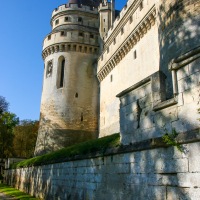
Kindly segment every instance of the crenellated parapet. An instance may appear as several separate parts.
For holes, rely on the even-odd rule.
[[[151,28],[155,23],[156,17],[156,9],[154,6],[145,17],[140,22],[131,33],[123,42],[120,46],[120,47],[116,49],[112,56],[110,56],[103,66],[99,64],[98,72],[97,76],[99,81],[102,81],[112,70],[125,56],[140,40]],[[105,48],[101,55],[99,59],[99,63],[102,62],[103,62],[104,56],[106,53],[107,55],[109,51],[109,47]]]
[[[52,18],[59,14],[63,12],[72,10],[75,11],[84,12],[96,14],[98,13],[98,9],[95,7],[83,5],[75,4],[64,4],[55,9],[54,10],[52,13]]]
[[[54,29],[58,27],[62,24],[76,24],[86,26],[94,27],[98,28],[98,12],[97,8],[93,7],[86,6],[82,5],[83,6],[76,4],[69,4],[71,5],[66,4],[59,7],[53,11],[51,20],[50,24],[51,22],[52,29]],[[83,21],[83,17],[84,15],[84,19]]]
[[[52,28],[52,32],[48,34],[45,38],[43,42],[43,49],[42,56],[44,60],[48,55],[53,54],[59,52],[78,52],[92,54],[97,54],[99,51],[99,33],[98,28],[99,24],[98,19],[98,12],[97,7],[86,5],[79,4],[73,3],[76,1],[69,1],[69,4],[64,4],[55,9],[52,14],[51,22]]]

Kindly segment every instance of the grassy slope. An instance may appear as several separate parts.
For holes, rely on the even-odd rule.
[[[13,197],[14,198],[21,200],[30,200],[28,199],[35,200],[40,200],[37,198],[35,198],[29,195],[18,190],[6,185],[2,184],[0,184],[0,192],[8,195]]]
[[[78,155],[80,156],[93,153],[101,153],[103,154],[107,149],[116,147],[120,145],[120,135],[118,134],[113,134],[113,135],[98,139],[92,140],[82,143],[78,144],[50,153],[40,156],[36,157],[17,163],[12,166],[12,168],[16,168],[32,166],[36,166],[48,164],[63,162],[67,159],[72,158]]]

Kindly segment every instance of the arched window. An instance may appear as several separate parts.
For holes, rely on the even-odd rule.
[[[59,58],[58,62],[58,66],[57,79],[57,88],[63,88],[64,84],[65,69],[65,59],[63,56]]]
[[[60,87],[63,87],[64,79],[64,74],[65,64],[65,60],[62,60],[61,66],[61,70],[60,83]]]

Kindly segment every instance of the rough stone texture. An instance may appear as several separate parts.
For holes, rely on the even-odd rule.
[[[14,170],[6,170],[5,182],[33,195],[45,199],[56,199],[64,200],[68,199],[85,200],[104,200],[111,199],[142,200],[146,199],[151,200],[173,200],[177,199],[196,200],[200,198],[200,175],[198,161],[200,158],[199,152],[200,142],[196,142],[192,143],[184,144],[185,154],[173,147],[157,148],[127,152],[121,152],[121,154],[104,155],[94,158],[90,158],[36,167],[25,168]]]
[[[173,127],[182,132],[198,127],[196,118],[198,118],[195,111],[199,106],[199,68],[199,59],[191,60],[176,71],[177,80],[175,84],[178,84],[178,94],[173,102],[168,101],[174,97],[173,83],[171,71],[169,69],[170,62],[175,59],[200,46],[199,40],[200,34],[200,0],[190,1],[186,0],[180,1],[171,0],[163,1],[160,0],[154,1],[143,0],[143,9],[140,9],[139,0],[129,0],[123,9],[104,39],[104,49],[98,61],[98,65],[97,74],[101,74],[104,67],[110,63],[109,67],[104,70],[105,76],[100,81],[100,137],[121,131],[127,131],[127,139],[133,136],[138,140],[144,139],[143,135],[148,134],[156,136],[155,132],[161,132],[165,129],[170,132]],[[163,105],[159,105],[159,109],[158,113],[153,113],[158,110],[155,108],[152,112],[150,107],[146,111],[141,107],[142,111],[141,118],[141,128],[143,125],[143,130],[136,130],[138,125],[135,121],[136,116],[135,112],[129,112],[122,114],[123,111],[117,112],[120,106],[120,102],[116,99],[116,95],[143,80],[158,71],[162,71],[166,77],[160,82],[158,79],[152,80],[150,95],[144,98],[148,98],[147,104],[155,106],[160,101]],[[155,7],[156,9],[156,19],[155,24],[148,27],[144,33],[141,29],[136,31],[137,27],[141,25],[142,21],[150,12]],[[130,38],[132,38],[126,47],[115,57],[117,51]],[[192,119],[185,115],[188,109],[195,114]],[[137,87],[137,92],[136,99],[140,99],[140,94],[143,90],[141,85],[140,91]],[[131,122],[127,125],[124,121],[124,115],[129,115],[125,117]],[[135,31],[139,34],[138,38],[131,35]],[[129,101],[127,96],[127,100],[121,97],[121,107],[125,100]],[[143,112],[150,116],[144,118]],[[158,92],[153,90],[160,86]],[[188,101],[193,101],[186,107]],[[129,22],[132,15],[133,22]],[[123,27],[124,33],[120,34]],[[133,56],[136,50],[136,58]],[[115,55],[114,62],[111,61]],[[105,51],[109,48],[109,52]],[[191,93],[193,97],[189,97]],[[173,119],[169,119],[172,115]],[[153,99],[150,98],[153,94]],[[179,120],[174,119],[179,117]]]
[[[199,73],[200,67],[199,62],[199,58],[191,60],[187,57],[185,59],[187,64],[176,70],[177,79],[172,80],[177,84],[178,92],[174,98],[174,103],[168,103],[170,100],[166,100],[165,77],[161,72],[156,72],[149,77],[149,83],[142,81],[136,84],[138,87],[133,86],[120,93],[118,96],[121,102],[120,109],[120,132],[122,136],[121,140],[123,144],[127,144],[151,138],[158,137],[166,133],[171,133],[174,128],[179,133],[194,130],[200,127],[198,108],[199,110],[200,94],[200,86]],[[147,87],[148,84],[151,87]]]

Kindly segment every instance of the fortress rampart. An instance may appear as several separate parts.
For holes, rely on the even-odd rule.
[[[114,15],[113,11],[114,1],[105,1],[79,0],[69,0],[69,4],[63,5],[53,11],[51,23],[53,31],[45,37],[42,53],[45,65],[41,109],[40,127],[35,151],[36,155],[47,153],[79,142],[120,132],[121,146],[112,149],[88,155],[66,158],[65,162],[6,171],[5,182],[40,198],[51,199],[102,200],[107,199],[144,200],[174,200],[178,199],[193,200],[200,199],[200,133],[199,113],[200,103],[200,0],[129,0],[113,23]],[[98,9],[87,5],[94,5],[99,4]]]

